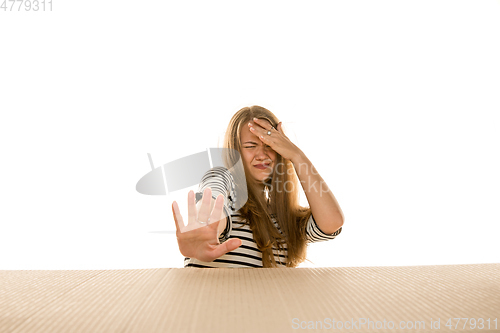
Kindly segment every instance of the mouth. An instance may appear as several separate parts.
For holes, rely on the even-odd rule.
[[[253,166],[256,167],[258,169],[264,170],[268,168],[270,164],[271,163],[267,163],[263,164],[258,164]]]

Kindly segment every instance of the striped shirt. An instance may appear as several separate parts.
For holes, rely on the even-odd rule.
[[[207,172],[203,178],[196,196],[197,201],[201,200],[203,191],[209,186],[212,190],[212,196],[214,199],[221,193],[226,197],[224,208],[228,216],[225,230],[221,234],[219,238],[220,244],[231,238],[237,238],[242,241],[242,245],[236,249],[227,253],[211,262],[203,262],[194,258],[184,258],[184,267],[213,268],[254,268],[263,267],[262,256],[262,251],[259,250],[255,241],[253,233],[249,225],[242,216],[238,212],[234,210],[236,197],[233,177],[227,169],[220,167],[216,167]],[[341,233],[342,227],[332,234],[326,234],[318,227],[312,214],[306,225],[306,242],[310,243],[331,240]],[[286,267],[287,252],[285,243],[284,250],[280,251],[275,247],[273,247],[274,258],[278,266]],[[279,232],[282,234],[275,215],[271,215],[272,221]]]

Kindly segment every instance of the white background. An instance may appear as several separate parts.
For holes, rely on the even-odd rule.
[[[309,245],[309,260],[300,267],[463,264],[500,262],[498,239],[500,232],[499,120],[500,104],[500,1],[284,1],[227,1],[54,1],[52,12],[16,11],[0,11],[0,140],[0,269],[119,269],[183,267],[175,235],[150,232],[174,229],[169,197],[141,195],[134,189],[138,180],[151,169],[146,153],[151,153],[155,166],[217,146],[232,115],[244,106],[261,105],[276,113],[293,142],[309,157],[336,196],[346,217],[342,233],[335,240]]]

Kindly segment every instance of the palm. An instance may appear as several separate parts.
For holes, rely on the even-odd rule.
[[[210,262],[226,253],[235,249],[241,245],[241,240],[237,239],[231,239],[221,244],[218,239],[218,226],[222,216],[222,209],[224,200],[222,195],[218,196],[212,212],[210,212],[211,200],[211,189],[209,188],[204,191],[201,208],[197,215],[194,196],[194,192],[190,191],[188,195],[188,224],[185,226],[177,204],[174,200],[172,205],[172,209],[176,226],[176,234],[180,252],[184,256],[197,259],[201,261]],[[210,223],[203,223],[208,220]]]

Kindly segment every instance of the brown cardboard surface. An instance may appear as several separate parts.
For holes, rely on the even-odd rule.
[[[0,271],[0,332],[247,332],[286,332],[319,331],[344,332],[487,332],[500,331],[500,263],[487,264],[375,267],[307,268],[265,268],[231,269],[176,268],[121,270],[53,271]],[[423,322],[426,327],[398,329],[399,322]],[[478,324],[474,330],[470,327],[472,317]],[[431,319],[436,326],[439,319],[440,328],[431,328]],[[479,329],[479,318],[483,318],[483,328]],[[445,326],[450,318],[452,327]],[[390,321],[396,326],[390,330]],[[366,322],[361,327],[362,317]]]

